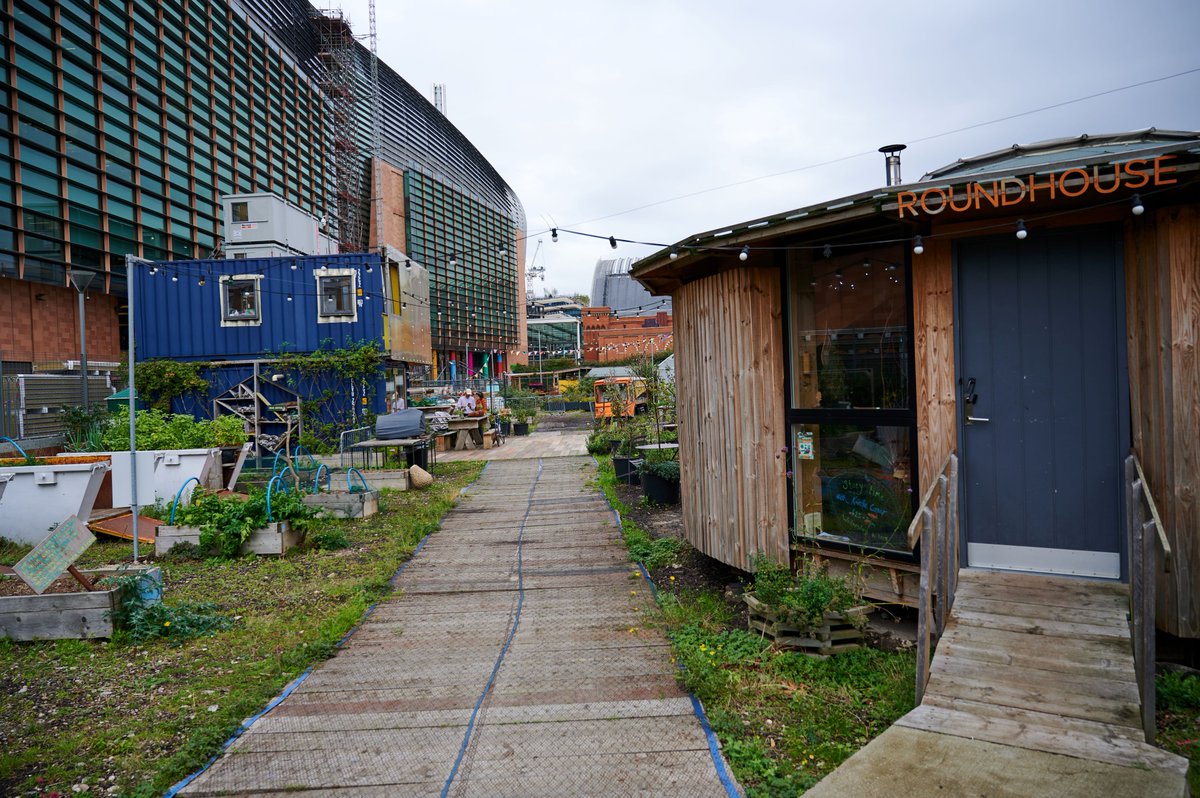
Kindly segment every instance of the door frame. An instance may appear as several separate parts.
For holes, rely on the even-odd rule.
[[[1121,475],[1116,483],[1120,487],[1125,485],[1121,465],[1132,449],[1127,341],[1128,337],[1126,276],[1124,236],[1121,226],[1114,224],[1054,227],[1045,229],[1042,235],[1087,235],[1088,230],[1101,231],[1113,237],[1114,256],[1117,260],[1117,276],[1116,329],[1112,331],[1116,338],[1116,377],[1117,381],[1118,447],[1113,453],[1115,473]],[[985,242],[989,239],[1004,240],[1003,236],[990,235],[954,239],[951,249],[951,289],[953,308],[954,372],[956,443],[961,462],[965,464],[965,418],[963,400],[962,330],[960,300],[961,283],[960,245],[964,243]],[[1125,524],[1126,508],[1125,490],[1119,488],[1117,528],[1119,566],[1116,581],[1128,582],[1128,537]],[[967,525],[967,514],[961,508],[957,514],[960,526],[959,543],[960,561],[969,567],[970,530]],[[969,502],[966,468],[960,467],[958,491],[960,505]],[[1011,567],[996,569],[1038,572],[1035,568]],[[1042,572],[1064,577],[1072,574],[1057,572]]]

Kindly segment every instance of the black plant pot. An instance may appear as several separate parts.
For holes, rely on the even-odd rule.
[[[617,440],[613,440],[609,442],[610,452],[611,455],[616,456],[621,447],[622,442]]]
[[[649,501],[660,504],[678,504],[680,499],[680,486],[678,482],[664,479],[652,473],[643,473],[641,477],[644,497]]]
[[[529,424],[527,423],[517,422],[513,424],[513,434],[519,436],[529,435]]]
[[[507,436],[512,434],[512,426],[513,426],[511,421],[501,421],[500,426],[501,434]]]
[[[638,467],[641,461],[631,457],[622,455],[614,455],[612,461],[617,481],[623,484],[632,485],[636,485],[640,484],[640,475]]]

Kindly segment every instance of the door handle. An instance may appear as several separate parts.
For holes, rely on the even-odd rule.
[[[978,399],[978,395],[975,393],[976,379],[971,376],[967,381],[962,397],[965,422],[966,425],[971,425],[977,422],[986,422],[990,420],[985,418],[980,418],[973,416],[974,407]]]
[[[972,416],[966,416],[966,423],[970,425],[983,422],[983,423],[990,422],[989,418],[976,417]]]

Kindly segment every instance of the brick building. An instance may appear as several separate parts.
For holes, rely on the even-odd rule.
[[[643,316],[635,315],[617,316],[610,307],[584,307],[582,311],[583,333],[583,359],[589,362],[609,362],[640,354],[652,354],[672,349],[672,315],[665,311]]]

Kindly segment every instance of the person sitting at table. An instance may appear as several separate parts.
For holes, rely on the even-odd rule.
[[[482,393],[476,392],[473,397],[473,409],[465,413],[466,416],[473,417],[487,417],[487,403]]]
[[[455,404],[455,409],[465,415],[474,410],[475,402],[474,397],[469,390],[463,390],[459,396]]]

